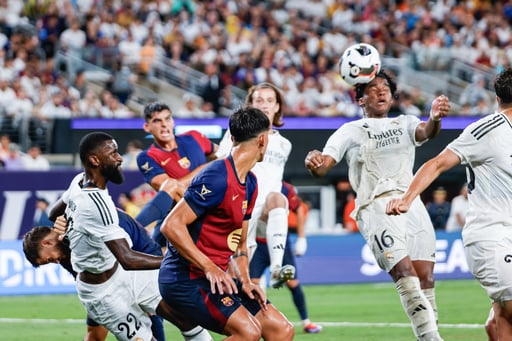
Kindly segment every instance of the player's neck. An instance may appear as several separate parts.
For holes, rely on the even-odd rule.
[[[502,106],[498,112],[504,115],[508,117],[510,121],[511,119],[512,121],[512,106],[510,106],[503,108]]]

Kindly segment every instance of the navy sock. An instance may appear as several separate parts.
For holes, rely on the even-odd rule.
[[[162,317],[161,317],[157,315],[152,315],[150,316],[152,323],[152,327],[151,327],[154,338],[158,341],[165,341],[165,335],[163,321]]]

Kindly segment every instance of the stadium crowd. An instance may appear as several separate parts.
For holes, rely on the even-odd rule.
[[[0,106],[0,126],[3,131],[9,131],[14,142],[18,141],[17,132],[24,123],[32,141],[45,149],[43,138],[54,118],[89,117],[125,118],[137,115],[127,104],[135,82],[152,75],[152,64],[158,60],[166,59],[175,65],[185,65],[205,73],[198,95],[205,117],[227,114],[236,103],[231,103],[230,88],[234,86],[247,90],[253,84],[265,81],[271,82],[283,90],[287,106],[285,114],[291,116],[337,116],[356,117],[362,114],[352,91],[339,77],[337,63],[344,48],[356,42],[367,42],[377,47],[383,56],[407,57],[418,70],[446,70],[451,60],[458,58],[472,65],[479,65],[498,72],[511,62],[512,54],[510,47],[512,7],[509,3],[438,0],[429,2],[358,0],[235,1],[219,0],[208,1],[172,0],[138,1],[114,0],[104,1],[35,0],[24,2],[3,0],[0,4]],[[426,115],[428,99],[424,97],[420,88],[401,91],[392,111]],[[111,71],[112,77],[100,92],[89,88],[80,60],[91,61]],[[466,103],[460,103],[464,115],[488,113],[492,108],[489,100],[478,111]]]

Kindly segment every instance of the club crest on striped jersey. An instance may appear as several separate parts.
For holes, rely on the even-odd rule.
[[[186,157],[184,157],[179,160],[178,159],[178,163],[182,168],[186,169],[189,168],[191,164],[190,160]]]

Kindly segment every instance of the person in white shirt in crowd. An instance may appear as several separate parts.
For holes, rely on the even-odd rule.
[[[24,170],[25,168],[22,156],[20,146],[15,143],[10,142],[9,147],[9,152],[6,158],[4,159],[3,160],[4,164],[4,168],[5,170],[14,171]]]
[[[84,31],[80,29],[80,20],[77,18],[73,18],[70,23],[70,27],[63,31],[59,38],[60,47],[66,55],[66,60],[67,72],[70,78],[74,79],[76,72],[80,68],[82,50],[86,44],[86,35]]]
[[[42,155],[41,148],[37,145],[33,145],[27,150],[26,154],[22,154],[23,165],[24,163],[25,170],[34,171],[46,171],[50,170],[50,163],[48,159]]]
[[[183,102],[183,106],[177,110],[173,116],[177,118],[211,118],[215,117],[215,113],[212,111],[203,111],[200,104],[202,99],[190,93],[184,93],[182,97]]]
[[[69,108],[64,105],[64,97],[59,88],[51,89],[51,96],[49,100],[44,103],[41,107],[39,111],[39,116],[43,121],[47,121],[52,119],[63,118],[71,118],[71,112]]]
[[[134,113],[125,105],[121,103],[119,99],[115,96],[110,96],[107,100],[105,105],[101,106],[101,116],[105,118],[130,118],[134,116]]]
[[[6,113],[9,107],[16,99],[16,94],[14,90],[10,86],[11,80],[8,75],[3,71],[5,70],[0,70],[0,126],[1,128],[3,112],[2,111]]]
[[[120,60],[123,65],[135,68],[140,62],[140,51],[142,44],[134,39],[133,35],[130,30],[126,30],[120,34],[126,36],[119,42],[118,46],[120,54]]]
[[[446,232],[462,231],[465,223],[468,205],[468,189],[467,184],[464,184],[460,190],[460,194],[452,199],[451,203],[451,207],[450,214],[447,221],[446,228]]]
[[[97,94],[92,90],[88,89],[84,97],[79,100],[78,105],[82,116],[87,117],[99,117],[101,114],[101,108],[102,106]]]
[[[7,112],[12,118],[12,129],[19,129],[22,124],[23,120],[28,120],[33,115],[34,109],[34,103],[28,95],[27,91],[22,87],[18,91],[16,100],[12,102],[10,106],[7,108]]]

